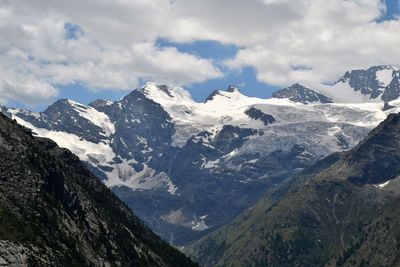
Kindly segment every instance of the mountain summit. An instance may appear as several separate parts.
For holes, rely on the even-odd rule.
[[[329,98],[312,90],[301,85],[297,83],[296,84],[273,93],[271,97],[276,98],[288,99],[294,102],[298,102],[304,104],[317,102],[322,103],[332,103],[332,100]]]
[[[215,96],[219,95],[223,95],[220,90],[216,90],[214,91],[206,98],[205,102],[207,102],[213,100]],[[229,85],[231,86],[228,86],[225,92],[232,93],[236,92],[240,92],[239,88],[233,85]]]
[[[388,102],[399,99],[400,95],[399,85],[400,71],[399,67],[383,65],[385,66],[374,66],[367,69],[363,69],[348,71],[332,86],[328,86],[320,88],[317,88],[319,93],[321,93],[331,98],[336,103],[367,103]]]

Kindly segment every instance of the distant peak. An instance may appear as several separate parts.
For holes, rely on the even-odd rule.
[[[220,91],[219,90],[215,90],[210,94],[209,94],[205,101],[206,102],[211,101],[213,100],[215,96],[220,95],[221,95]]]
[[[399,70],[399,68],[394,65],[376,65],[378,66],[373,66],[368,69],[371,70],[382,70],[386,69],[393,70]]]
[[[392,65],[378,65],[363,69],[357,69],[346,72],[335,84],[342,88],[348,88],[349,91],[346,97],[344,97],[344,91],[337,95],[343,94],[341,101],[349,99],[355,99],[351,101],[362,102],[375,102],[379,101],[388,102],[400,98],[400,92],[398,84],[396,84],[400,70],[398,66]],[[350,93],[351,94],[355,97],[350,97]],[[353,92],[357,92],[357,94],[352,93]],[[335,94],[334,90],[332,94]]]
[[[376,73],[380,71],[385,70],[399,71],[400,69],[398,66],[392,65],[378,65],[363,69],[355,69],[344,72],[346,73],[335,83],[342,82],[347,82],[352,78],[355,76],[366,75],[376,75]]]
[[[299,83],[295,83],[289,87],[287,87],[287,89],[291,88],[295,89],[293,88],[299,88],[311,90],[312,89],[309,89]]]
[[[68,104],[70,101],[70,99],[62,98],[63,99],[59,99],[53,103],[59,103]]]
[[[238,87],[233,85],[229,85],[225,91],[221,90],[215,90],[210,94],[208,96],[205,101],[206,102],[213,100],[216,96],[221,95],[219,96],[224,96],[224,92],[232,93],[235,92],[240,92],[239,88]]]
[[[90,103],[89,102],[89,106],[98,110],[103,109],[105,107],[109,106],[113,104],[113,101],[104,99],[98,99],[94,101]]]
[[[69,99],[60,99],[58,100],[49,106],[48,106],[44,112],[46,114],[52,113],[55,112],[59,112],[61,113],[67,110],[69,110],[79,108],[87,109],[89,107],[85,105]]]
[[[69,99],[59,99],[52,104],[47,107],[43,113],[46,114],[51,114],[55,112],[59,112],[61,115],[61,111],[70,110],[72,107],[72,105]]]
[[[52,106],[55,105],[64,105],[69,106],[82,105],[84,105],[70,99],[60,99],[56,101],[52,104]]]
[[[304,86],[298,83],[296,83],[291,86],[286,88],[285,88],[273,93],[272,96],[274,98],[288,99],[294,102],[302,103],[305,104],[314,102],[327,103],[332,103],[332,99],[331,99]]]
[[[233,85],[229,85],[227,89],[225,90],[228,92],[235,92],[235,91],[239,92],[240,91],[238,87]]]
[[[155,95],[159,95],[161,92],[161,94],[172,98],[173,97],[174,97],[169,86],[161,84],[151,83],[147,83],[145,86],[139,89],[138,90],[142,92],[146,95],[150,96]]]
[[[171,92],[169,87],[166,85],[156,85],[157,88],[161,91],[168,95],[170,97],[174,97]]]
[[[70,101],[72,100],[66,99],[60,99],[56,100],[52,105],[51,103],[51,106],[66,105],[70,106],[72,102]]]
[[[335,84],[348,82],[351,76],[351,72],[350,71],[346,71],[344,75],[342,77],[341,76],[339,80],[334,83]]]
[[[144,87],[134,90],[131,94],[135,95],[135,93],[139,92],[145,97],[162,105],[168,102],[181,105],[184,101],[186,104],[194,102],[189,92],[183,88],[179,86],[175,85],[167,85],[152,83],[147,83]]]

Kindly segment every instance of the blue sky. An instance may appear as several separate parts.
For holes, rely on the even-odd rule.
[[[387,13],[385,14],[384,19],[392,19],[397,15],[399,15],[400,11],[400,1],[398,0],[385,0],[386,2],[387,9]]]
[[[163,34],[172,30],[163,27],[163,23],[169,26],[170,20],[160,21],[160,25],[155,24],[143,25],[150,21],[156,23],[151,21],[150,16],[143,15],[142,25],[138,22],[123,21],[125,9],[130,19],[132,11],[145,12],[143,4],[132,2],[132,10],[128,10],[126,6],[121,6],[121,9],[117,10],[115,16],[111,17],[114,6],[108,7],[104,6],[105,10],[110,10],[110,17],[106,17],[111,21],[115,19],[114,23],[95,25],[88,23],[95,20],[85,20],[88,12],[84,10],[86,5],[84,0],[81,5],[77,3],[73,3],[67,8],[64,6],[58,7],[54,2],[48,1],[49,9],[52,13],[50,15],[46,13],[36,18],[38,22],[37,28],[41,31],[48,31],[49,36],[42,36],[38,35],[39,41],[46,45],[50,43],[49,50],[51,50],[51,34],[57,33],[57,31],[64,33],[65,42],[63,42],[66,47],[49,56],[42,56],[46,59],[39,59],[43,54],[42,48],[39,47],[35,57],[30,50],[26,52],[31,62],[39,62],[39,68],[35,67],[35,72],[38,69],[45,70],[45,65],[59,64],[58,61],[51,62],[51,57],[58,57],[57,52],[61,54],[60,58],[64,58],[59,66],[48,73],[42,75],[36,74],[40,79],[38,84],[48,85],[49,89],[49,97],[46,98],[47,91],[34,88],[25,89],[24,84],[20,85],[18,80],[19,74],[26,72],[23,68],[27,66],[22,63],[22,69],[16,69],[16,74],[15,89],[10,86],[12,96],[12,90],[21,90],[20,95],[24,96],[24,93],[29,91],[33,95],[29,98],[35,98],[35,93],[37,95],[44,94],[34,101],[23,101],[24,97],[6,97],[7,105],[32,109],[38,111],[42,110],[47,107],[49,103],[61,98],[68,98],[83,103],[88,103],[99,98],[117,100],[130,92],[128,91],[135,88],[129,85],[136,83],[128,81],[125,83],[124,79],[129,80],[129,75],[131,64],[128,63],[122,74],[112,69],[104,69],[96,70],[88,79],[83,72],[90,67],[90,56],[91,50],[99,49],[100,53],[106,51],[108,46],[113,47],[114,52],[116,47],[122,47],[127,46],[124,42],[138,44],[138,54],[133,54],[134,57],[142,56],[140,51],[147,51],[156,55],[152,58],[142,64],[146,67],[140,66],[140,70],[132,69],[132,74],[141,86],[146,82],[145,78],[139,76],[144,73],[148,76],[154,76],[154,78],[149,78],[150,82],[156,80],[158,74],[166,76],[168,66],[171,54],[178,57],[183,61],[192,62],[178,70],[179,74],[172,72],[172,75],[177,75],[178,79],[185,80],[183,87],[187,89],[195,100],[201,102],[213,91],[217,89],[224,89],[231,85],[237,85],[243,93],[250,96],[265,98],[269,97],[273,91],[288,85],[294,82],[300,82],[314,79],[320,81],[322,78],[314,73],[314,68],[296,68],[292,67],[288,70],[284,70],[279,64],[284,61],[287,66],[288,59],[282,57],[287,56],[291,62],[291,58],[298,58],[299,62],[295,62],[290,66],[308,66],[307,60],[313,57],[314,48],[310,47],[310,51],[306,53],[302,49],[292,54],[285,55],[287,51],[295,49],[289,47],[286,51],[284,47],[280,50],[275,47],[281,43],[274,44],[268,47],[273,41],[267,38],[262,39],[257,39],[260,34],[260,28],[263,32],[265,24],[265,32],[271,32],[271,36],[279,40],[281,34],[280,29],[276,32],[276,28],[284,22],[299,19],[302,15],[306,16],[307,10],[305,9],[296,14],[297,10],[291,10],[291,4],[284,4],[291,1],[278,1],[277,3],[282,4],[279,10],[284,10],[280,16],[274,17],[266,11],[265,16],[270,15],[270,20],[266,18],[266,21],[258,20],[253,21],[251,12],[244,11],[243,18],[234,17],[233,19],[239,21],[235,26],[235,22],[224,24],[232,18],[232,14],[224,14],[225,7],[222,5],[223,10],[217,11],[222,6],[213,1],[204,1],[205,13],[201,14],[195,13],[201,11],[202,4],[198,2],[188,3],[192,1],[174,1],[181,4],[176,7],[177,11],[180,7],[183,13],[184,18],[192,16],[193,21],[199,21],[199,25],[195,25],[194,30],[188,33],[176,32],[173,31],[168,34]],[[316,57],[326,58],[331,62],[329,68],[335,68],[335,71],[325,70],[323,78],[328,77],[337,77],[338,74],[347,69],[340,69],[340,65],[355,65],[349,63],[342,59],[338,59],[337,62],[333,62],[336,58],[338,54],[326,55],[326,51],[332,51],[331,47],[327,47],[327,50],[315,51]],[[393,20],[398,21],[399,9],[399,0],[385,0],[387,11],[377,22],[382,23]],[[57,25],[57,20],[54,24],[55,29],[47,28],[52,23],[40,24],[46,16],[53,17],[53,12],[58,12],[66,17],[70,17],[70,22],[63,22],[61,29],[56,29]],[[393,57],[388,57],[390,62],[386,61],[380,61],[380,54],[363,57],[369,59],[360,65],[365,65],[373,62],[377,64],[390,63]],[[360,14],[360,21],[358,26],[369,23],[368,16],[374,16],[369,6],[365,6],[360,12],[365,12],[366,22],[362,21],[363,17]],[[119,33],[120,28],[111,28],[115,25],[122,25],[126,22],[127,33],[133,31],[131,40],[125,40],[126,32],[120,31]],[[76,57],[72,60],[76,65],[76,62],[83,63],[78,69],[69,70],[67,67],[74,65],[67,62],[69,54]],[[248,2],[239,0],[235,0],[232,4],[231,9],[235,9],[235,5],[239,2],[238,9],[238,14],[242,14],[242,10]],[[358,15],[356,4],[353,10],[349,10],[350,17],[349,24],[354,23],[350,18]],[[167,66],[163,66],[158,69],[157,66],[150,66],[148,61],[153,62],[159,61]],[[210,7],[214,7],[215,4],[216,17],[209,13]],[[325,64],[318,58],[315,64],[323,67]],[[313,36],[306,36],[303,42],[312,41]],[[150,5],[149,14],[155,12],[154,5]],[[166,0],[148,0],[151,2],[160,3]],[[174,23],[179,26],[180,20],[174,17]],[[70,50],[72,46],[77,47],[83,51]],[[56,73],[65,67],[67,73]],[[114,81],[124,87],[119,90],[118,86],[113,84]],[[152,27],[160,27],[153,33],[151,31]],[[211,27],[207,23],[210,21],[216,24]],[[208,33],[215,27],[216,31],[212,34]],[[110,75],[107,79],[103,77],[103,73]],[[334,7],[327,7],[327,12],[335,8]],[[183,16],[177,12],[173,17]],[[95,33],[90,36],[86,36],[87,32]],[[168,58],[166,62],[158,59],[161,58]],[[86,62],[81,59],[86,57],[86,53],[88,54]],[[97,85],[104,80],[104,86]],[[108,89],[107,85],[109,83],[114,85]],[[258,60],[257,53],[263,54]],[[135,39],[135,35],[140,36],[140,40]],[[289,75],[291,79],[281,79]],[[252,8],[258,9],[261,7],[256,5]],[[83,81],[73,75],[80,77],[84,77]],[[329,2],[319,1],[323,5]],[[371,44],[371,48],[375,48],[376,44]],[[96,75],[100,81],[96,84]],[[161,17],[165,10],[160,10]],[[91,9],[90,2],[86,8]],[[192,8],[199,3],[200,7]],[[276,0],[268,0],[274,4]],[[148,33],[141,29],[149,29]],[[380,43],[385,43],[385,40],[380,40]],[[349,47],[349,52],[355,48]],[[0,54],[0,69],[2,63]],[[226,62],[231,62],[233,68]],[[150,75],[152,71],[156,73],[155,75]],[[200,78],[194,77],[199,73]],[[16,11],[19,7],[13,6]],[[83,10],[80,17],[78,13]],[[346,24],[343,29],[347,31]],[[203,26],[206,31],[201,31]],[[14,2],[10,1],[10,7]],[[31,4],[27,0],[26,5]],[[247,21],[250,25],[244,25]],[[153,43],[153,47],[147,43]],[[323,15],[321,20],[326,19]],[[238,28],[236,33],[234,27]],[[342,50],[340,52],[346,57]],[[103,7],[100,4],[99,10]],[[19,20],[16,19],[16,26]],[[332,23],[330,20],[325,23]],[[390,28],[389,24],[385,29]],[[272,61],[269,67],[269,60]],[[55,79],[57,82],[50,82]],[[254,28],[255,32],[250,32]],[[164,35],[169,37],[159,37]],[[336,1],[330,1],[331,4]],[[209,39],[215,39],[213,42]],[[116,74],[117,78],[113,79]],[[333,24],[339,23],[335,21]],[[0,83],[2,78],[0,75]],[[318,3],[318,0],[313,1]],[[241,29],[242,25],[245,28]],[[16,47],[11,47],[11,50]],[[98,57],[98,54],[93,55]],[[222,0],[217,2],[224,2]],[[117,76],[121,74],[121,77]]]

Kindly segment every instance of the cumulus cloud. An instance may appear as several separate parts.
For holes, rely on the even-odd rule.
[[[31,104],[47,101],[57,95],[57,86],[80,83],[92,90],[112,89],[119,90],[130,90],[138,86],[141,79],[154,80],[185,85],[220,77],[222,74],[211,59],[204,59],[194,55],[180,52],[175,47],[157,47],[156,41],[169,19],[165,14],[170,6],[168,1],[90,1],[26,1],[0,1],[0,33],[2,37],[0,41],[0,91],[2,100],[17,100]]]
[[[73,0],[65,1],[43,0],[0,0],[0,91],[2,100],[22,100],[31,103],[39,103],[57,95],[57,86],[80,83],[92,90],[112,89],[127,90],[136,87],[142,79],[187,85],[223,76],[218,66],[222,65],[235,70],[248,66],[255,67],[258,80],[274,85],[285,86],[293,82],[302,82],[306,84],[315,84],[334,80],[345,70],[379,64],[399,64],[395,61],[400,55],[400,51],[397,47],[400,42],[400,21],[396,20],[378,22],[385,11],[385,6],[381,0],[166,0]],[[215,60],[181,52],[173,47],[157,47],[157,41],[160,37],[175,42],[192,42],[198,40],[211,40],[236,46],[240,49],[235,56],[222,63]]]
[[[245,66],[253,66],[257,71],[257,78],[267,83],[284,86],[294,82],[301,82],[307,84],[315,84],[333,81],[344,71],[356,68],[362,68],[380,64],[400,64],[397,60],[400,55],[400,51],[394,47],[400,42],[400,21],[396,20],[377,22],[386,9],[381,1],[375,0],[368,1],[326,0],[313,0],[311,1],[296,1],[304,4],[298,6],[298,10],[303,14],[297,22],[286,25],[270,39],[259,43],[250,43],[238,52],[235,58],[227,60],[226,64],[233,68],[241,68]]]

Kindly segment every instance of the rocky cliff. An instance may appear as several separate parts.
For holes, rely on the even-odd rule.
[[[30,130],[17,124],[4,115],[0,113],[0,265],[34,266],[196,266],[189,259],[160,239],[135,216],[114,194],[86,169],[77,156],[65,149],[59,148],[52,140],[33,137]]]

